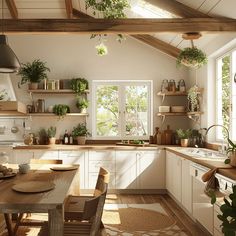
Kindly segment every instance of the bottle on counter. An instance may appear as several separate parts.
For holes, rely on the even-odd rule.
[[[64,143],[63,141],[64,144],[69,144],[69,135],[67,130],[65,130],[65,133],[63,139]]]
[[[73,137],[70,133],[69,138],[69,144],[72,145],[73,143]]]

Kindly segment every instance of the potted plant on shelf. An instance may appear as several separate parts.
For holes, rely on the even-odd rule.
[[[22,78],[21,81],[21,85],[27,83],[28,81],[29,85],[29,89],[36,90],[34,89],[38,89],[38,84],[43,80],[48,78],[47,76],[47,72],[50,72],[50,70],[47,66],[46,68],[46,62],[43,62],[38,59],[36,60],[35,60],[31,63],[27,62],[29,63],[22,64],[20,69],[18,73]]]
[[[228,137],[227,141],[228,140],[229,147],[227,149],[228,158],[225,160],[225,164],[229,164],[234,167],[236,167],[236,144],[234,144]]]
[[[193,47],[189,47],[185,48],[182,50],[181,51],[177,58],[177,66],[186,65],[184,66],[195,68],[199,68],[206,64],[207,64],[207,57],[205,53],[196,47],[195,46]]]
[[[56,131],[56,127],[50,126],[52,127],[49,127],[47,131],[47,135],[49,140],[49,144],[52,145],[54,145],[56,142],[56,137],[55,139]]]
[[[84,98],[78,98],[76,102],[76,106],[78,109],[79,113],[87,113],[88,104],[89,104],[88,100]]]
[[[86,142],[86,136],[90,135],[89,134],[88,129],[87,131],[86,124],[84,123],[80,123],[75,127],[73,128],[72,132],[72,136],[77,139],[77,143],[80,145],[84,145]]]
[[[82,78],[75,78],[71,80],[70,83],[71,89],[79,96],[84,93],[85,93],[85,91],[89,89],[88,82],[86,79]]]
[[[188,145],[188,141],[192,133],[192,130],[190,129],[185,130],[181,129],[177,129],[176,132],[179,138],[180,138],[180,142],[182,147],[187,147]]]
[[[56,104],[55,106],[54,104],[53,111],[54,114],[59,116],[59,119],[64,118],[64,116],[68,113],[70,113],[70,109],[68,105],[62,104]]]

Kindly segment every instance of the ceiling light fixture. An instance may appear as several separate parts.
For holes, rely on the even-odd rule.
[[[4,17],[3,8],[3,1],[5,0],[2,0],[2,19],[1,23],[2,27],[2,33],[0,36],[0,73],[13,73],[18,72],[18,71],[20,68],[20,63],[17,57],[13,51],[9,46],[7,43],[7,37],[8,36],[4,35],[3,28]]]

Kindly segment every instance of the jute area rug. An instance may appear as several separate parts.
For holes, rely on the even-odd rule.
[[[107,235],[110,236],[138,236],[142,235],[147,236],[152,236],[159,235],[163,236],[168,235],[183,236],[187,236],[178,226],[176,221],[172,217],[168,215],[159,203],[155,203],[151,204],[106,204],[105,209],[103,215],[103,222],[105,226]]]

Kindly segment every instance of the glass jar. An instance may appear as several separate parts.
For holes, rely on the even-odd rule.
[[[167,92],[169,87],[168,80],[166,79],[165,78],[162,82],[161,88],[161,92]]]

